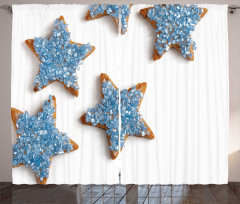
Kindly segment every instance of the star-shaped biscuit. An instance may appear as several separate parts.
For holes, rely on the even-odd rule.
[[[204,17],[208,10],[205,8],[200,8],[195,5],[178,5],[180,4],[173,5],[169,5],[162,4],[151,7],[145,8],[140,10],[140,14],[154,27],[157,34],[157,39],[154,47],[153,56],[153,60],[155,61],[159,59],[167,52],[169,48],[173,47],[182,53],[183,56],[190,60],[194,61],[194,51],[196,48],[195,43],[191,37],[191,33],[194,29],[196,24]]]
[[[83,124],[94,126],[104,129],[107,133],[107,137],[110,149],[110,154],[112,159],[116,159],[119,153],[119,148],[121,151],[123,147],[126,140],[130,135],[134,136],[147,138],[150,139],[154,139],[154,134],[150,128],[144,120],[139,112],[139,109],[145,93],[147,85],[146,83],[140,83],[127,90],[128,89],[123,89],[120,93],[117,87],[107,75],[102,73],[100,77],[100,80],[102,88],[102,99],[101,103],[94,108],[90,108],[85,114],[81,116],[81,120]],[[119,121],[119,115],[121,115],[120,124]]]
[[[64,133],[59,132],[56,126],[56,100],[55,96],[49,96],[49,100],[45,101],[40,112],[35,116],[30,116],[27,112],[23,112],[14,108],[11,108],[11,118],[17,134],[17,142],[12,147],[12,166],[16,167],[24,165],[31,168],[35,173],[37,183],[42,184],[46,184],[49,175],[49,171],[52,160],[53,157],[62,154],[72,151],[78,150],[78,145],[72,140]]]
[[[45,38],[38,38],[25,40],[26,44],[37,57],[40,61],[39,70],[34,82],[34,90],[35,92],[39,91],[44,88],[49,84],[55,81],[62,83],[67,90],[71,92],[71,94],[77,97],[78,95],[78,78],[76,72],[79,68],[79,66],[85,58],[89,56],[96,48],[88,43],[89,44],[82,44],[71,41],[70,37],[70,33],[67,28],[67,24],[66,24],[63,16],[60,16],[55,22],[52,36],[49,39]]]
[[[127,32],[129,18],[131,11],[130,13],[131,7],[133,5],[118,5],[100,4],[92,4],[94,5],[90,5],[88,12],[86,14],[85,19],[87,20],[91,20],[99,18],[105,16],[110,15],[113,19],[117,27],[119,28],[120,24],[119,18],[120,16],[119,10],[121,10],[121,33],[124,34]]]

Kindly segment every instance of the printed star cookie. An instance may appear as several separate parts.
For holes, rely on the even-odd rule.
[[[39,91],[44,88],[48,85],[55,81],[62,83],[67,90],[73,95],[77,97],[79,93],[78,92],[78,78],[76,72],[84,59],[90,55],[96,48],[88,43],[89,44],[82,44],[71,41],[70,37],[70,33],[67,28],[67,24],[66,24],[63,16],[59,16],[61,17],[55,20],[54,26],[53,33],[49,40],[46,38],[38,38],[25,40],[26,44],[37,57],[40,61],[39,70],[34,82],[34,90],[35,92]]]
[[[86,20],[91,20],[99,18],[105,16],[109,15],[112,17],[114,21],[118,28],[120,25],[119,19],[120,13],[119,15],[119,10],[121,10],[121,33],[124,34],[127,32],[128,24],[129,17],[131,12],[130,13],[131,7],[133,5],[120,5],[98,4],[94,4],[90,6],[88,11],[85,17]]]
[[[78,150],[78,145],[72,140],[64,133],[59,132],[56,126],[56,100],[55,96],[50,95],[48,100],[45,101],[40,112],[35,116],[30,116],[27,111],[23,112],[14,108],[11,108],[11,118],[17,134],[17,140],[16,144],[12,145],[12,166],[16,167],[24,165],[31,168],[34,172],[36,177],[37,183],[42,184],[46,184],[47,180],[49,176],[49,172],[50,166],[52,162],[52,157],[73,151]]]
[[[140,14],[148,21],[149,21],[154,28],[157,34],[157,38],[156,42],[154,46],[153,57],[154,62],[159,59],[172,47],[176,48],[186,58],[193,61],[194,59],[194,51],[196,48],[196,43],[192,40],[191,35],[192,31],[194,31],[196,24],[204,17],[208,10],[205,8],[200,8],[196,5],[181,5],[177,4],[173,5],[167,5],[164,4],[160,5],[156,5],[153,7],[146,8],[140,10]]]
[[[145,93],[147,85],[147,83],[140,83],[127,90],[128,89],[123,89],[120,93],[120,100],[119,97],[119,90],[109,77],[105,74],[101,74],[100,79],[101,84],[102,88],[102,99],[101,103],[94,108],[89,108],[85,114],[81,116],[81,120],[83,124],[94,126],[104,129],[106,131],[110,149],[110,154],[112,159],[116,159],[119,153],[119,149],[121,151],[128,136],[133,136],[142,137],[150,139],[154,139],[154,134],[150,128],[144,120],[139,112],[139,109]],[[119,128],[119,115],[121,115],[121,128]],[[120,107],[120,114],[119,111],[119,105]]]

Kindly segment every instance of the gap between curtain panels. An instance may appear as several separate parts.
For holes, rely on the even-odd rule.
[[[121,160],[122,162],[121,155],[121,105],[121,85],[121,25],[122,27],[121,18],[121,7],[120,5],[119,12],[118,30],[118,34],[117,51],[117,62],[118,66],[117,69],[118,75],[119,93],[118,92],[119,96],[119,133],[118,131],[119,137],[119,152],[120,150],[118,157],[118,168],[119,184],[121,184],[121,175],[122,169]]]

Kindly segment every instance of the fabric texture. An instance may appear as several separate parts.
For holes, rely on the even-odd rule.
[[[90,21],[85,21],[84,17],[88,9],[88,5],[13,5],[12,51],[11,102],[11,106],[23,111],[27,110],[31,116],[36,114],[50,94],[55,95],[57,103],[57,115],[56,126],[60,131],[65,133],[79,145],[79,150],[54,158],[52,162],[48,184],[119,184],[119,173],[121,173],[121,184],[206,184],[210,183],[221,184],[228,182],[228,116],[229,112],[228,69],[228,38],[227,5],[198,5],[208,9],[208,13],[197,25],[192,37],[197,47],[193,61],[188,61],[177,51],[172,48],[159,60],[154,63],[152,56],[156,34],[153,27],[139,14],[140,9],[154,5],[132,5],[129,19],[128,30],[123,36],[110,17],[105,17]],[[141,114],[155,135],[155,139],[149,140],[130,136],[126,142],[125,146],[116,160],[111,160],[107,138],[104,130],[81,124],[80,116],[90,108],[94,107],[101,102],[101,88],[100,73],[106,73],[114,82],[119,89],[125,89],[142,82],[147,82],[147,88],[140,109]],[[74,97],[66,90],[62,84],[55,82],[37,93],[33,93],[33,83],[38,70],[39,61],[23,41],[37,37],[50,37],[52,33],[55,19],[63,15],[71,35],[71,41],[84,44],[89,43],[97,48],[83,63],[77,72],[79,85],[79,97]],[[13,184],[36,184],[35,176],[31,169],[22,166],[12,169]],[[12,143],[16,142],[16,133],[12,125]]]
[[[147,81],[148,85],[140,111],[155,135],[155,139],[151,141],[130,137],[122,154],[122,184],[207,184],[211,183],[222,184],[228,182],[228,134],[229,108],[228,65],[228,38],[227,5],[208,5],[198,5],[209,10],[192,33],[192,37],[196,44],[197,48],[194,53],[194,61],[186,60],[177,49],[172,48],[159,60],[155,62],[152,59],[153,48],[156,37],[154,29],[145,19],[138,15],[140,9],[145,8],[152,5],[134,5],[129,23],[128,34],[121,38],[121,63],[122,73],[121,82],[123,86]]]

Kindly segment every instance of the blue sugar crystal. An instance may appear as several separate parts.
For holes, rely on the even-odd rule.
[[[192,40],[191,36],[191,32],[194,31],[196,25],[201,18],[200,16],[203,10],[196,5],[181,5],[175,4],[177,5],[156,5],[152,8],[148,10],[147,17],[151,20],[156,22],[156,28],[155,32],[157,33],[157,41],[155,44],[155,48],[159,55],[163,55],[164,51],[168,51],[170,45],[179,44],[181,52],[184,57],[191,57],[193,56],[190,52],[191,45],[195,51],[196,47],[196,43]]]
[[[131,12],[130,13],[130,9],[129,5],[122,5],[121,8],[121,25],[122,33],[126,33],[126,30],[128,26],[127,18],[128,18]]]
[[[98,4],[92,4],[94,5],[90,5],[89,8],[90,14],[92,18],[93,16],[93,18],[100,14],[103,14],[106,10],[106,5],[102,4],[96,5]]]
[[[107,14],[112,16],[114,18],[119,19],[119,14],[120,6],[118,5],[107,5],[106,8],[106,12]]]
[[[119,17],[120,15],[119,10],[121,10],[121,27],[122,33],[126,33],[126,30],[128,26],[127,23],[127,19],[129,16],[131,12],[130,11],[130,6],[128,5],[120,5],[122,6],[117,5],[101,4],[92,4],[94,5],[90,5],[89,9],[91,17],[93,18],[99,15],[99,14],[103,14],[105,12],[109,15],[113,17],[119,25]]]
[[[139,112],[138,108],[140,101],[143,97],[143,93],[139,90],[138,91],[134,85],[130,91],[126,90],[128,89],[123,89],[120,94],[120,100],[119,97],[119,90],[114,87],[110,81],[104,81],[102,84],[102,88],[103,98],[101,103],[94,108],[88,108],[86,115],[86,122],[91,122],[92,125],[95,126],[98,124],[105,125],[107,128],[106,133],[111,137],[110,140],[111,144],[110,149],[113,151],[119,151],[119,145],[122,149],[124,146],[124,140],[126,135],[130,135],[137,136],[139,135],[144,136],[149,134],[147,130],[148,129],[144,122],[142,121],[142,117]],[[119,134],[119,116],[121,113],[121,133]],[[120,145],[119,142],[119,136],[120,134]],[[119,111],[119,105],[120,107],[120,114]]]
[[[41,62],[39,66],[39,72],[36,77],[34,83],[34,87],[36,87],[40,90],[51,82],[57,80],[64,83],[67,87],[71,87],[75,89],[75,90],[79,89],[77,82],[78,76],[77,78],[76,70],[79,70],[79,66],[82,62],[82,61],[86,56],[92,49],[90,44],[79,45],[75,43],[70,43],[70,34],[67,30],[67,24],[64,24],[63,20],[56,19],[54,26],[53,33],[49,40],[47,38],[43,38],[39,37],[34,39],[34,47],[37,54]]]
[[[49,168],[51,163],[50,158],[57,155],[65,153],[63,151],[69,152],[74,149],[70,142],[69,137],[64,133],[59,132],[55,125],[55,119],[52,117],[55,111],[55,107],[53,105],[52,97],[50,94],[49,100],[45,101],[42,107],[42,111],[35,116],[30,116],[28,112],[21,113],[19,117],[16,124],[17,128],[16,132],[19,136],[16,143],[12,145],[12,165],[16,166],[23,163],[26,167],[30,167],[35,173],[38,178],[39,176],[41,181],[49,176]]]

